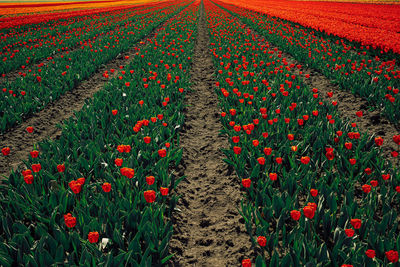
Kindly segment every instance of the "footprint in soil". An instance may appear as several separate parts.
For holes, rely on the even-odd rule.
[[[198,245],[205,246],[210,246],[213,242],[213,240],[211,239],[202,239],[196,242]]]
[[[211,225],[211,224],[210,220],[206,219],[204,219],[200,221],[200,226],[203,228],[205,228]]]

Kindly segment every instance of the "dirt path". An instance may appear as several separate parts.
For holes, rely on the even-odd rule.
[[[252,256],[250,238],[246,231],[240,215],[237,210],[241,199],[240,184],[237,179],[222,160],[224,156],[220,149],[229,145],[226,136],[219,136],[219,132],[222,127],[219,121],[219,110],[216,96],[213,90],[215,81],[213,77],[213,62],[208,48],[209,40],[208,31],[205,16],[204,6],[201,4],[201,15],[198,24],[198,34],[191,73],[192,77],[192,91],[186,97],[187,107],[184,127],[181,133],[180,144],[183,149],[183,162],[181,167],[186,178],[178,186],[177,193],[182,196],[174,213],[174,233],[170,245],[170,252],[176,255],[167,266],[239,266],[243,258]]]
[[[134,57],[138,47],[141,47],[147,43],[148,38],[152,39],[155,33],[162,26],[155,29],[154,31],[137,43],[137,45],[128,51],[119,55],[119,56],[97,70],[89,79],[82,82],[75,88],[62,96],[54,102],[50,103],[42,110],[34,114],[24,122],[12,128],[7,132],[0,136],[0,149],[4,147],[10,147],[11,153],[6,159],[2,154],[0,157],[0,181],[4,176],[8,177],[11,172],[11,169],[15,169],[21,165],[22,160],[29,158],[29,152],[33,150],[33,145],[47,138],[55,139],[61,134],[61,130],[56,125],[61,124],[66,119],[74,115],[74,112],[81,109],[86,99],[91,98],[98,91],[102,89],[109,79],[117,75],[120,66],[126,66]],[[112,76],[110,73],[110,78],[103,78],[103,72],[112,69],[117,69]],[[30,134],[25,130],[29,126],[34,127],[34,132]],[[126,60],[125,56],[130,56]]]

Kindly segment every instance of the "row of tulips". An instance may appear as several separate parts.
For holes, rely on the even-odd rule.
[[[225,161],[235,169],[246,197],[241,202],[241,213],[258,255],[255,259],[241,259],[244,267],[254,263],[258,266],[383,266],[397,261],[400,248],[400,238],[398,234],[400,195],[400,173],[382,158],[380,150],[382,138],[374,138],[358,131],[357,125],[341,119],[334,105],[322,101],[318,96],[318,88],[309,88],[304,82],[302,74],[295,76],[281,51],[272,48],[268,41],[253,33],[234,16],[206,0],[206,5],[210,34],[210,46],[216,69],[216,91],[220,101],[223,130],[230,138],[231,148],[224,151],[227,157]],[[394,136],[392,141],[400,145],[400,136]]]
[[[73,89],[80,82],[90,77],[99,67],[118,56],[118,54],[132,48],[132,44],[138,41],[151,32],[180,8],[180,5],[176,5],[176,1],[166,1],[157,8],[148,11],[144,10],[144,13],[127,19],[120,25],[109,31],[104,33],[102,38],[98,38],[92,42],[86,42],[82,44],[81,49],[77,49],[65,56],[54,58],[47,65],[42,64],[21,78],[11,82],[6,82],[2,87],[0,106],[0,132],[4,132],[13,126],[19,123],[30,114],[42,109],[49,103],[57,99],[68,91]]]
[[[169,171],[181,161],[182,153],[178,146],[179,142],[177,132],[183,121],[184,96],[189,84],[189,73],[196,31],[198,4],[185,2],[178,5],[177,9],[188,7],[165,23],[147,45],[139,49],[130,63],[118,69],[118,76],[110,80],[76,115],[65,122],[59,139],[41,142],[25,163],[28,169],[13,173],[0,189],[0,266],[15,266],[19,264],[26,266],[79,265],[90,266],[154,266],[164,264],[170,257],[168,243],[172,233],[172,223],[169,219],[177,200],[174,189],[182,178]]]
[[[391,51],[400,54],[400,43],[398,29],[400,26],[400,7],[397,5],[380,5],[363,3],[359,4],[355,3],[345,3],[341,2],[335,3],[329,3],[322,1],[317,2],[311,1],[292,1],[288,3],[278,0],[272,0],[268,1],[262,0],[256,0],[249,3],[242,0],[233,2],[238,6],[244,7],[276,17],[295,22],[304,26],[349,40],[376,48],[383,52]],[[225,0],[221,0],[227,3],[231,3],[233,1]]]
[[[66,21],[60,20],[55,22],[35,25],[30,25],[30,27],[16,33],[14,28],[7,29],[3,29],[3,35],[1,39],[2,50],[0,52],[0,74],[4,75],[11,71],[21,68],[25,69],[25,66],[39,62],[49,56],[53,56],[56,52],[70,50],[81,43],[90,42],[91,39],[116,28],[118,25],[122,25],[130,17],[137,16],[139,12],[149,8],[145,5],[138,8],[127,9],[122,12],[119,10],[107,13],[95,14],[91,16],[77,17],[71,18]]]
[[[270,40],[271,44],[276,45],[296,58],[298,61],[319,71],[329,78],[335,83],[340,85],[343,90],[347,90],[364,98],[370,103],[371,107],[381,109],[384,116],[397,125],[400,121],[400,96],[399,92],[400,88],[400,70],[398,66],[397,58],[396,54],[378,53],[379,49],[373,49],[368,46],[361,46],[344,39],[339,38],[311,28],[304,27],[296,23],[249,10],[233,5],[226,4],[221,1],[214,1],[232,12],[248,25]]]

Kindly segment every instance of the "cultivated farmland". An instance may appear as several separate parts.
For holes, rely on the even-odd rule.
[[[300,1],[258,0],[254,1],[202,0],[128,1],[111,0],[107,1],[0,3],[0,150],[0,266],[355,266],[397,266],[399,262],[400,240],[400,64],[400,5],[386,1]]]

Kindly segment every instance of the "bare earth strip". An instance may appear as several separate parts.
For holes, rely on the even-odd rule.
[[[57,100],[49,104],[42,110],[34,114],[29,118],[6,133],[0,136],[0,148],[6,147],[10,147],[11,153],[8,157],[0,156],[0,180],[11,173],[11,169],[15,169],[22,164],[22,160],[27,159],[35,144],[47,138],[54,139],[61,134],[61,130],[57,125],[62,123],[66,119],[74,115],[74,112],[80,110],[84,104],[86,99],[90,98],[98,91],[102,89],[108,80],[102,76],[104,71],[112,69],[118,70],[120,66],[126,66],[134,57],[138,47],[140,47],[147,43],[148,38],[153,38],[154,34],[161,27],[157,27],[154,31],[137,43],[139,45],[120,55],[107,64],[98,69],[89,79],[82,82],[77,87],[63,95]],[[31,125],[34,129],[34,133],[27,133],[26,128]],[[118,71],[116,71],[110,78],[118,74]],[[125,58],[128,55],[128,59]]]
[[[219,121],[219,114],[218,101],[213,89],[215,82],[213,75],[213,62],[208,48],[209,40],[203,4],[198,25],[198,34],[191,73],[193,91],[189,93],[186,98],[187,108],[185,116],[185,125],[181,133],[180,144],[183,149],[183,161],[180,172],[187,177],[178,185],[177,192],[181,196],[174,214],[174,233],[170,245],[170,252],[176,256],[169,262],[168,266],[239,266],[242,259],[253,256],[250,238],[246,231],[240,215],[237,210],[241,197],[239,181],[222,160],[224,156],[220,149],[228,147],[227,137],[218,135],[222,127]]]

